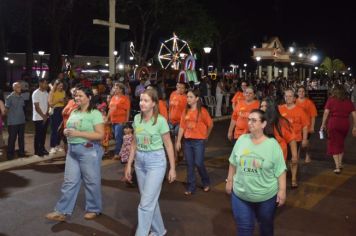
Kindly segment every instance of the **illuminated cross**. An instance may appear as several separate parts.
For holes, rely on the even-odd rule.
[[[116,0],[109,0],[109,21],[107,21],[96,19],[93,20],[93,24],[101,25],[109,27],[109,67],[110,75],[113,75],[115,70],[115,58],[114,54],[115,48],[115,32],[116,28],[129,30],[131,26],[122,24],[116,23],[116,19],[115,10]]]

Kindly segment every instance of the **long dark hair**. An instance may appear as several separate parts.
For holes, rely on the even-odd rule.
[[[147,89],[140,95],[144,94],[148,95],[155,104],[155,106],[153,108],[153,114],[154,120],[153,124],[154,126],[157,122],[157,119],[159,114],[159,110],[158,107],[159,101],[156,89],[152,88],[151,89]],[[140,121],[141,123],[143,119],[143,115],[141,111],[141,121]]]
[[[197,105],[197,108],[198,114],[196,118],[196,122],[198,122],[198,120],[201,114],[202,106],[202,102],[200,98],[200,90],[197,88],[193,89],[189,89],[187,93],[188,94],[189,92],[193,93],[193,95],[198,98],[199,98],[196,105]],[[186,108],[184,113],[184,117],[186,115],[189,109],[191,109],[191,107],[187,102]]]
[[[281,121],[284,122],[290,127],[290,125],[289,121],[280,114],[278,107],[278,103],[274,99],[270,97],[265,97],[267,98],[262,99],[261,103],[266,101],[267,107],[267,108],[265,112],[265,117],[267,121],[267,125],[265,129],[266,132],[274,137],[274,129],[275,127],[279,135],[283,138],[283,136],[281,126]]]
[[[89,106],[88,104],[87,112],[90,112],[94,109],[96,109],[96,105],[94,100],[93,99],[93,95],[94,97],[92,90],[92,89],[82,86],[78,86],[76,89],[76,91],[82,91],[89,99]],[[80,110],[80,107],[78,107],[78,110]]]

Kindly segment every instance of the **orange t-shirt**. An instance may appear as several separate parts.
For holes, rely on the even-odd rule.
[[[208,129],[212,126],[213,122],[208,112],[205,108],[201,107],[201,112],[197,120],[198,113],[198,109],[193,110],[189,109],[186,114],[182,113],[180,124],[180,128],[184,129],[184,138],[195,139],[207,139],[208,133]]]
[[[128,97],[123,95],[119,96],[118,97],[117,95],[112,97],[109,104],[110,118],[111,122],[114,123],[123,123],[128,121],[127,116],[128,118],[128,114],[130,111],[130,101]]]
[[[284,158],[286,161],[287,157],[288,150],[287,146],[291,141],[295,140],[295,135],[290,124],[288,124],[285,120],[281,119],[280,122],[280,127],[282,135],[282,137],[279,133],[276,127],[274,127],[274,135],[276,139],[280,145],[283,152]]]
[[[167,121],[168,117],[168,112],[166,104],[166,101],[162,100],[159,100],[158,109],[159,107],[159,112]]]
[[[177,93],[175,90],[170,96],[169,105],[169,122],[170,122],[174,125],[179,123],[181,119],[182,114],[184,111],[186,107],[187,102],[187,98],[185,94],[182,95]]]
[[[69,100],[67,104],[62,111],[63,123],[63,127],[66,128],[66,124],[72,111],[76,109],[77,109],[78,105],[75,103],[74,99],[70,99],[72,100]]]
[[[307,98],[306,97],[303,101],[299,99],[296,100],[296,105],[302,108],[309,118],[309,123],[310,123],[308,127],[308,131],[310,131],[310,127],[312,118],[316,117],[317,115],[317,110],[315,105],[313,101]]]
[[[241,100],[236,106],[231,119],[235,121],[236,123],[235,127],[234,138],[237,139],[243,134],[248,133],[248,117],[250,113],[251,110],[260,108],[259,107],[259,101],[255,100],[251,103],[247,104],[245,100]]]
[[[290,123],[295,135],[295,140],[299,142],[300,141],[302,141],[302,133],[303,127],[308,126],[310,122],[308,117],[301,107],[297,106],[295,106],[291,109],[287,108],[286,104],[279,106],[279,110],[282,116],[286,118]]]
[[[245,99],[245,97],[243,93],[244,92],[239,91],[238,92],[237,91],[232,99],[232,103],[233,107],[236,107],[239,102]]]

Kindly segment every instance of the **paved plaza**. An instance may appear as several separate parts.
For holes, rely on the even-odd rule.
[[[0,171],[0,236],[46,235],[99,235],[107,236],[116,235],[134,235],[134,231],[137,220],[137,207],[139,200],[138,188],[128,188],[120,179],[123,173],[123,166],[117,161],[105,159],[102,164],[103,201],[104,205],[103,215],[92,221],[83,220],[84,210],[84,191],[80,192],[74,213],[66,223],[53,223],[46,220],[43,216],[52,210],[60,194],[60,187],[63,180],[64,158],[59,156],[49,160]],[[346,140],[345,167],[341,175],[336,175],[332,172],[333,164],[331,159],[325,156],[326,143],[315,136],[312,141],[312,153],[313,161],[309,164],[300,163],[300,187],[295,190],[291,190],[288,183],[287,201],[285,206],[278,210],[275,222],[276,230],[274,235],[286,235],[290,236],[307,235],[355,235],[356,229],[356,156],[356,139],[350,137]],[[225,193],[224,188],[228,165],[228,157],[232,149],[232,144],[226,139],[226,132],[230,121],[216,122],[206,150],[206,164],[212,183],[212,191],[206,193],[199,189],[194,195],[188,197],[183,194],[186,177],[186,167],[183,161],[177,168],[178,180],[172,184],[164,183],[160,200],[161,210],[169,236],[224,235],[235,235],[235,226],[231,212],[230,199]]]

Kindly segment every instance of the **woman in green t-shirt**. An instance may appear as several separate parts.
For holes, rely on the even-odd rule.
[[[67,138],[68,142],[68,151],[66,157],[64,180],[61,190],[62,194],[55,207],[55,211],[46,215],[46,219],[57,221],[65,221],[66,215],[71,215],[75,206],[77,196],[81,186],[81,181],[83,181],[85,189],[85,209],[86,213],[83,217],[88,220],[93,219],[102,212],[101,182],[101,163],[103,152],[100,142],[104,136],[104,127],[102,115],[95,107],[95,105],[92,101],[93,94],[90,88],[78,87],[74,98],[79,108],[71,113],[66,125],[66,129],[64,130],[64,134]]]
[[[254,230],[255,218],[258,220],[260,227],[260,235],[272,236],[273,232],[274,214],[277,206],[282,206],[286,198],[286,167],[282,151],[277,141],[273,138],[268,137],[264,132],[267,123],[265,115],[262,110],[256,109],[251,111],[248,117],[248,126],[250,133],[242,135],[237,141],[229,159],[230,164],[228,175],[226,182],[226,192],[232,195],[232,208],[237,227],[237,235],[242,236],[253,235]]]
[[[138,184],[141,196],[140,203],[138,207],[138,225],[136,231],[136,236],[148,235],[150,232],[155,235],[166,235],[166,230],[162,218],[158,202],[163,180],[166,172],[166,157],[163,146],[165,146],[168,156],[170,167],[168,179],[171,184],[176,178],[175,165],[172,142],[170,137],[169,128],[166,119],[159,115],[158,108],[158,96],[155,89],[146,89],[140,96],[140,105],[141,113],[135,116],[133,124],[135,138],[132,143],[129,159],[126,165],[125,172],[125,176],[128,181],[132,180],[131,171],[131,167],[135,158],[135,170]]]

